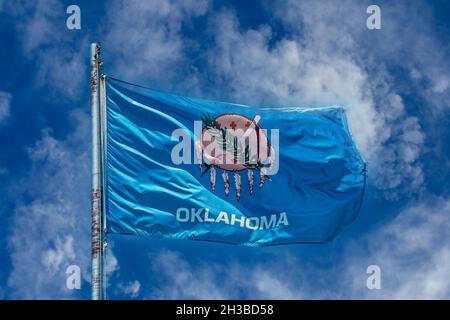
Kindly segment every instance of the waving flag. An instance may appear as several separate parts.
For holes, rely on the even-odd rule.
[[[256,108],[235,104],[202,100],[163,93],[112,79],[107,79],[106,210],[108,233],[143,235],[176,239],[188,239],[257,246],[296,243],[321,243],[329,241],[345,226],[355,218],[361,205],[365,183],[365,164],[349,133],[344,109],[337,107],[311,109],[293,108]]]

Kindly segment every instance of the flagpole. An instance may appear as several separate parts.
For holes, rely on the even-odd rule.
[[[103,256],[102,261],[102,281],[103,295],[102,299],[107,299],[106,290],[107,284],[106,277],[105,266],[107,262],[106,258],[107,242],[107,221],[106,216],[107,210],[106,199],[107,183],[106,178],[107,148],[107,126],[106,103],[106,75],[103,74],[103,63],[101,60],[100,69],[101,73],[100,78],[99,97],[100,105],[101,143],[102,141],[101,157],[102,179],[102,188],[103,192],[102,197],[102,212],[101,216],[102,222],[102,245],[103,243],[102,252]]]
[[[91,43],[90,74],[91,102],[92,126],[92,207],[91,211],[92,219],[91,238],[92,280],[92,300],[101,300],[104,298],[103,291],[103,231],[102,206],[103,198],[102,149],[102,145],[100,105],[100,70],[101,64],[100,49],[100,45],[96,43]]]

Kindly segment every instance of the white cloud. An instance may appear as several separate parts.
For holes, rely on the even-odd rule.
[[[108,241],[106,249],[106,253],[104,257],[104,269],[105,281],[106,283],[104,284],[107,289],[107,292],[114,282],[115,278],[119,276],[120,267],[119,262],[113,250],[114,244],[112,241],[106,240]]]
[[[349,254],[357,254],[349,259],[344,266],[347,273],[348,279],[353,279],[352,293],[357,297],[395,299],[448,299],[450,295],[450,281],[446,275],[450,273],[450,199],[436,198],[432,198],[409,205],[396,218],[373,233],[367,236],[367,240],[369,247],[369,253],[361,255],[355,248],[349,249]],[[382,282],[382,289],[370,291],[365,288],[365,276],[360,273],[364,265],[375,264],[381,266]]]
[[[105,274],[107,275],[111,275],[115,272],[119,271],[120,267],[118,263],[118,261],[111,247],[111,243],[108,243],[106,252],[105,267]]]
[[[207,8],[207,2],[203,0],[175,1],[120,1],[113,2],[109,9],[104,30],[105,37],[102,43],[105,51],[105,56],[112,62],[109,68],[112,75],[128,80],[146,79],[147,85],[154,84],[159,88],[164,87],[170,89],[179,87],[181,83],[188,84],[193,80],[191,76],[188,82],[184,76],[189,67],[190,63],[186,56],[187,51],[192,43],[182,34],[182,27],[190,22],[192,18],[203,15]]]
[[[135,298],[138,297],[141,289],[141,285],[139,281],[138,280],[134,280],[126,283],[119,283],[117,286],[119,290],[121,293],[131,297],[131,298]]]
[[[82,112],[76,111],[71,114],[71,121],[76,129],[65,139],[59,140],[54,138],[50,129],[45,129],[40,140],[28,151],[32,165],[28,175],[11,187],[17,189],[18,199],[32,199],[18,201],[12,218],[8,243],[11,254],[12,269],[8,277],[9,296],[13,298],[44,299],[51,298],[74,297],[80,294],[77,290],[71,291],[66,288],[66,267],[72,264],[80,266],[84,280],[90,281],[90,209],[89,205],[90,191],[89,175],[91,159],[88,150],[90,135],[89,118]],[[4,3],[4,9],[16,19],[16,29],[25,59],[33,59],[36,69],[34,75],[36,85],[48,88],[48,97],[63,96],[70,98],[78,97],[83,83],[88,77],[85,63],[88,52],[85,40],[74,50],[73,33],[66,32],[65,23],[65,8],[59,1],[49,1]]]
[[[36,85],[48,87],[50,97],[63,95],[72,98],[80,97],[82,85],[88,78],[86,67],[87,57],[89,53],[87,40],[76,41],[76,32],[72,32],[67,29],[65,24],[66,12],[64,5],[56,0],[28,2],[24,1],[5,4],[6,11],[15,17],[17,31],[22,47],[24,56],[28,59],[33,60],[37,69],[35,75]]]
[[[445,101],[449,72],[443,72],[437,77],[438,66],[447,64],[443,46],[435,39],[429,22],[419,28],[407,19],[432,22],[428,6],[419,6],[427,14],[425,20],[417,15],[407,4],[396,4],[383,9],[383,22],[382,37],[366,29],[367,5],[356,1],[333,2],[325,1],[290,1],[266,4],[268,11],[274,12],[273,20],[278,20],[290,34],[284,35],[271,25],[272,21],[249,29],[240,24],[235,13],[230,11],[210,12],[205,1],[141,3],[117,1],[110,7],[104,47],[111,64],[112,75],[162,89],[189,92],[194,95],[257,105],[292,105],[308,107],[338,104],[348,107],[351,130],[369,165],[369,175],[377,187],[385,190],[386,197],[393,198],[405,192],[419,192],[423,184],[423,165],[419,159],[424,151],[425,136],[419,119],[408,112],[416,106],[406,105],[392,72],[393,61],[415,75],[410,79],[426,78],[432,85],[414,88],[415,94],[424,96],[430,103],[427,107],[433,112],[436,101]],[[193,20],[205,15],[208,21],[205,33],[212,42],[203,48],[196,38],[182,33],[183,29],[192,25]],[[411,49],[406,53],[397,38],[405,39]],[[433,48],[432,58],[423,59],[426,47]],[[199,70],[195,66],[199,59],[207,65]],[[402,28],[405,23],[413,29]]]
[[[262,25],[255,29],[244,29],[239,23],[234,13],[225,12],[211,18],[215,44],[209,52],[209,70],[217,81],[217,91],[227,92],[235,100],[246,103],[270,105],[291,105],[309,107],[340,104],[347,108],[353,134],[364,155],[369,162],[369,173],[376,185],[392,196],[394,187],[397,191],[418,191],[423,181],[422,166],[419,161],[419,157],[423,152],[424,134],[417,119],[407,114],[403,100],[398,92],[383,60],[374,61],[366,51],[358,46],[358,36],[353,34],[348,25],[359,19],[364,23],[365,11],[355,17],[354,9],[349,8],[350,15],[346,15],[341,3],[316,2],[293,2],[286,6],[281,5],[279,18],[291,32],[288,37],[280,38],[269,25]],[[339,18],[349,20],[337,25]]]
[[[8,243],[11,254],[12,268],[8,281],[12,298],[43,299],[76,296],[77,292],[66,289],[66,268],[72,264],[80,266],[84,280],[90,281],[90,208],[88,199],[90,198],[90,185],[89,180],[90,156],[88,152],[88,145],[90,134],[88,117],[83,113],[75,112],[72,117],[77,128],[66,140],[57,140],[53,138],[50,131],[44,131],[41,139],[28,151],[33,164],[28,176],[12,187],[32,198],[30,202],[24,200],[18,203],[11,221]]]
[[[28,13],[28,16],[22,16],[21,23],[18,27],[23,34],[22,41],[24,48],[26,54],[32,54],[37,49],[42,49],[39,47],[53,45],[56,41],[60,40],[60,32],[54,22],[54,17],[62,17],[65,11],[62,4],[57,1],[52,0],[45,2],[27,3],[23,2],[16,6],[14,6],[14,12],[19,14]]]
[[[56,47],[51,47],[44,50],[37,50],[36,55],[39,62],[39,68],[36,74],[36,82],[41,86],[45,86],[50,89],[50,95],[53,97],[62,95],[78,101],[87,96],[86,89],[82,95],[83,83],[87,83],[89,77],[86,66],[86,58],[89,53],[87,41],[83,39],[76,50],[68,46]]]
[[[207,297],[210,299],[226,299],[228,296],[227,288],[224,288],[215,278],[213,269],[218,266],[210,268],[198,268],[195,270],[192,269],[188,262],[183,260],[178,253],[171,251],[163,251],[153,260],[152,269],[156,272],[161,272],[161,279],[164,283],[164,287],[153,292],[150,298],[157,299],[176,299],[182,296],[188,299],[197,299]]]
[[[405,17],[398,8],[400,22],[390,27],[395,30],[378,42],[386,42],[377,55],[367,54],[367,43],[361,41],[366,35],[357,25],[365,26],[365,7],[361,16],[354,2],[335,4],[331,2],[290,2],[280,10],[280,20],[293,34],[281,38],[269,24],[252,29],[244,29],[232,12],[209,15],[209,31],[213,41],[210,47],[199,49],[200,44],[182,34],[182,28],[192,23],[192,19],[205,15],[209,5],[204,1],[163,2],[117,1],[108,10],[105,27],[104,50],[114,76],[133,81],[144,79],[150,85],[167,89],[186,88],[202,95],[229,98],[239,102],[269,105],[319,106],[326,104],[341,104],[348,107],[351,126],[356,139],[370,163],[370,175],[380,189],[414,192],[420,189],[424,178],[420,161],[425,137],[418,118],[409,115],[407,105],[389,72],[389,59],[405,64],[415,82],[430,80],[430,86],[418,91],[436,105],[448,96],[448,69],[444,51],[423,32],[399,32]],[[360,297],[448,297],[448,280],[442,279],[449,269],[448,229],[449,201],[439,200],[436,204],[423,203],[405,210],[393,221],[365,240],[370,244],[369,254],[357,247],[361,261],[348,260],[335,270],[339,275],[350,269],[344,278],[352,285],[344,284],[348,292],[327,291],[311,267],[294,258],[282,258],[276,263],[248,266],[232,263],[225,265],[193,265],[174,252],[161,252],[152,263],[152,267],[161,272],[164,285],[150,298],[238,298],[243,296],[255,298]],[[48,130],[29,152],[33,165],[28,177],[19,183],[17,188],[32,198],[29,202],[18,203],[12,221],[9,243],[13,270],[9,276],[8,285],[16,298],[41,298],[68,297],[75,293],[65,290],[65,267],[70,264],[80,264],[85,280],[89,280],[90,225],[89,192],[89,120],[85,114],[75,113],[77,128],[66,140],[56,140]],[[26,11],[32,12],[31,18],[23,18],[16,28],[23,33],[23,52],[33,58],[39,66],[36,80],[41,84],[72,97],[81,91],[84,75],[87,41],[74,51],[64,32],[65,23],[59,23],[66,10],[56,0],[18,5],[11,11],[18,15]],[[368,263],[380,263],[385,278],[382,291],[368,293],[365,287],[365,269]],[[141,293],[140,281],[121,284],[130,295]],[[194,59],[204,59],[203,53],[207,59],[206,73],[192,67]],[[111,274],[120,269],[116,258],[111,254],[108,267]],[[410,49],[400,54],[398,38],[408,40]],[[421,59],[428,48],[433,48],[431,58]],[[251,274],[240,271],[244,267],[259,271]],[[330,275],[317,270],[324,279],[330,279]],[[199,52],[201,56],[193,58],[188,55]],[[228,275],[220,280],[216,273]],[[415,260],[425,254],[429,259]],[[201,88],[209,88],[212,92],[205,93]],[[431,28],[422,22],[418,27]],[[417,219],[421,228],[413,224]],[[63,47],[53,46],[59,42]]]
[[[379,229],[350,243],[344,250],[341,258],[332,265],[318,266],[302,260],[285,252],[268,251],[264,262],[254,262],[250,263],[230,261],[226,263],[196,262],[185,260],[181,254],[174,251],[162,251],[150,259],[153,272],[158,272],[158,283],[154,284],[157,289],[151,291],[148,298],[173,299],[240,299],[244,298],[261,299],[432,299],[448,299],[450,295],[450,281],[447,276],[450,272],[450,199],[433,198],[413,204],[406,208],[393,220],[381,225]],[[372,264],[381,266],[382,290],[369,290],[366,286],[366,267]]]
[[[4,122],[9,117],[10,113],[10,106],[12,98],[12,96],[10,93],[2,91],[0,91],[0,124]]]
[[[76,296],[77,292],[67,290],[65,286],[66,275],[65,270],[69,264],[80,265],[85,280],[90,282],[90,210],[89,205],[90,191],[89,176],[90,168],[89,143],[90,121],[83,112],[77,111],[72,115],[76,129],[67,139],[56,140],[49,129],[43,131],[43,136],[29,152],[32,168],[29,175],[14,187],[32,201],[17,204],[12,220],[9,244],[11,252],[12,270],[7,279],[12,298],[56,298]],[[124,4],[117,2],[108,12],[119,16],[111,17],[110,34],[106,37],[115,43],[108,48],[121,48],[116,54],[111,51],[111,60],[116,61],[121,70],[139,71],[142,66],[141,74],[152,73],[155,80],[168,74],[177,75],[177,59],[183,58],[181,24],[190,17],[202,14],[206,8],[206,1],[158,2],[146,3],[135,1]],[[61,4],[56,1],[31,3],[22,2],[7,7],[8,13],[20,17],[26,12],[32,15],[23,15],[16,28],[24,35],[21,39],[24,53],[34,59],[38,67],[36,80],[38,84],[52,88],[53,93],[73,97],[81,91],[83,79],[87,79],[84,66],[88,52],[86,42],[82,40],[82,46],[76,50],[71,49],[71,38],[66,35],[65,24],[58,25],[65,12]],[[120,267],[111,249],[108,249],[106,263],[107,284]],[[142,60],[137,60],[135,50],[143,50]],[[129,289],[137,290],[135,282]],[[153,63],[155,57],[162,59]],[[139,293],[130,291],[131,296]]]
[[[54,243],[54,247],[49,248],[43,251],[41,258],[41,263],[45,266],[46,270],[50,270],[50,274],[54,274],[61,269],[61,265],[68,260],[72,260],[75,258],[75,254],[73,246],[74,240],[72,235],[68,235],[61,238],[56,238]]]
[[[299,299],[305,297],[300,285],[305,281],[306,274],[301,273],[301,266],[296,259],[288,255],[274,255],[273,263],[250,265],[234,261],[226,263],[217,263],[205,262],[195,263],[186,261],[180,253],[173,251],[166,250],[151,256],[151,267],[154,272],[158,272],[158,281],[147,297],[149,299],[249,299]],[[290,264],[291,269],[284,269],[285,265]]]

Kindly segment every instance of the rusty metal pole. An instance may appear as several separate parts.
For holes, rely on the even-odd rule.
[[[92,249],[91,253],[92,257],[92,300],[103,300],[103,231],[102,211],[103,196],[102,147],[100,111],[100,67],[101,63],[100,52],[100,45],[92,42],[91,47],[90,76],[92,126],[92,207],[91,211],[92,217],[92,241],[91,245]]]

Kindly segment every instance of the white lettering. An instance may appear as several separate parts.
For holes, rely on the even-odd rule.
[[[176,212],[176,220],[179,222],[197,222],[220,223],[230,225],[236,225],[251,230],[266,229],[270,229],[282,226],[289,226],[288,218],[286,212],[282,212],[279,214],[273,214],[269,216],[252,217],[238,216],[232,212],[231,217],[226,211],[221,211],[216,215],[211,212],[209,208],[178,208]]]
[[[267,224],[267,217],[265,216],[261,216],[260,230],[261,229],[269,229],[275,227],[276,221],[276,215],[274,214],[275,215],[271,215],[269,224],[268,222]]]
[[[188,222],[189,220],[189,209],[185,208],[178,208],[176,214],[176,220],[180,222]],[[182,218],[181,214],[184,213],[184,215]]]
[[[281,225],[282,224],[286,225],[287,226],[289,225],[286,213],[284,212],[282,212],[279,217],[278,224],[277,222],[277,227]]]
[[[229,224],[229,221],[227,213],[223,211],[221,211],[218,216],[216,220],[216,222],[222,222],[222,220],[225,224]]]
[[[197,210],[194,209],[196,208],[192,208],[191,211],[191,222],[195,222],[196,218],[198,222],[203,222],[203,220],[200,215],[202,213],[203,209],[204,208],[200,208]]]
[[[245,224],[245,218],[246,220],[245,216],[243,216],[239,219],[237,219],[235,214],[232,214],[231,217],[231,225],[234,225],[235,223],[235,222],[239,221],[241,227],[243,227]]]
[[[246,219],[246,228],[253,230],[257,230],[259,226],[259,218],[257,217],[251,217]],[[254,223],[252,226],[251,221],[254,221]]]
[[[205,219],[204,217],[205,222],[215,222],[215,219],[214,218],[210,218],[209,215],[209,210],[207,207],[205,210]]]

